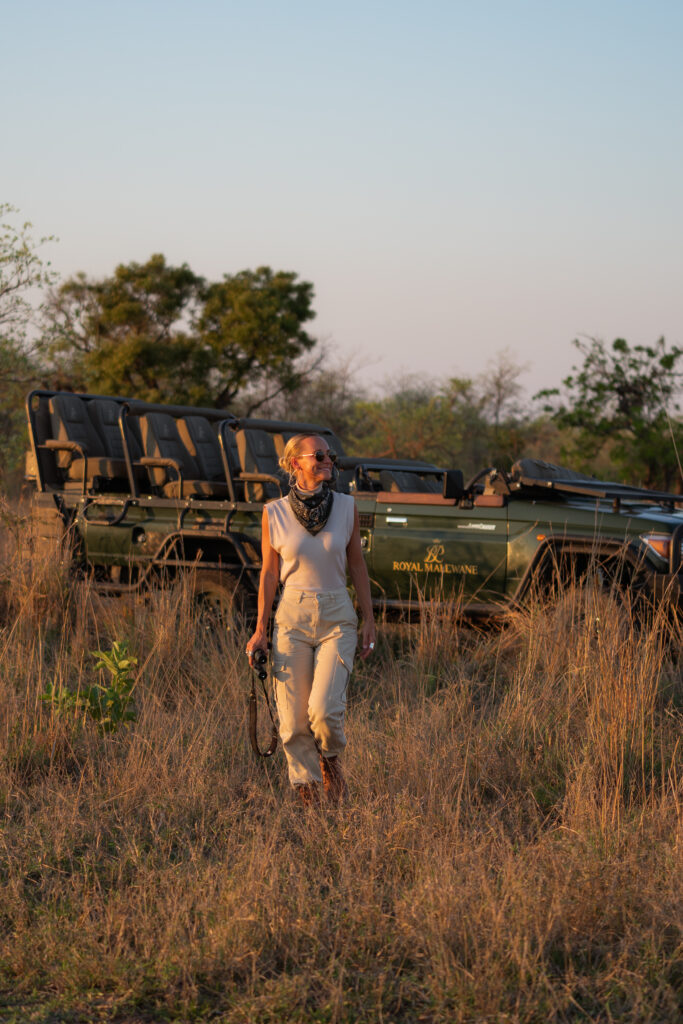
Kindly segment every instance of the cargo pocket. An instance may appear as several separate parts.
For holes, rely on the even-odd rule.
[[[351,625],[342,629],[342,634],[338,642],[337,650],[340,658],[350,675],[353,668],[353,662],[358,642],[357,621]]]
[[[347,701],[347,695],[348,685],[352,668],[352,665],[348,664],[339,652],[337,652],[337,662],[335,668],[335,681],[334,690],[338,692],[340,701],[346,706]]]
[[[286,662],[286,656],[281,653],[277,653],[272,655],[272,671],[273,677],[282,680],[285,678]]]
[[[280,709],[288,707],[287,690],[287,656],[279,653],[272,656],[272,689],[278,712],[281,715]]]

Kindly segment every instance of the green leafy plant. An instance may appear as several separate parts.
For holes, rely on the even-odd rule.
[[[95,668],[109,673],[108,684],[96,683],[82,691],[72,691],[60,683],[50,682],[40,699],[45,703],[49,703],[57,716],[81,715],[90,717],[95,721],[100,732],[109,733],[136,720],[136,712],[133,705],[134,671],[138,663],[137,658],[129,654],[127,642],[115,641],[109,651],[95,651],[90,653],[97,659]]]
[[[683,348],[676,345],[668,346],[662,337],[653,345],[631,345],[622,338],[615,339],[610,346],[595,338],[574,340],[574,344],[583,357],[583,364],[562,382],[563,388],[541,390],[536,397],[546,400],[545,409],[561,429],[568,432],[562,455],[591,473],[600,453],[606,451],[613,466],[618,468],[623,479],[649,487],[669,490],[679,482],[681,470],[679,455],[683,441],[683,427],[680,416],[680,397],[683,384]]]

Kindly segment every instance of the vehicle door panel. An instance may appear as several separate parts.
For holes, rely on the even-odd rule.
[[[429,597],[447,596],[462,592],[467,602],[489,602],[503,595],[505,584],[507,544],[507,507],[461,508],[456,505],[396,504],[378,502],[376,506],[370,559],[371,575],[387,601],[417,600],[418,594]]]

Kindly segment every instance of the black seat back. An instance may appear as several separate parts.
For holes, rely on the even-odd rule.
[[[48,489],[58,489],[63,485],[62,474],[57,467],[54,453],[41,449],[45,442],[53,439],[50,406],[50,398],[45,395],[34,396],[31,406],[31,427],[36,448],[36,454],[42,480]],[[28,479],[37,480],[38,475],[32,451],[26,456],[26,475]]]
[[[444,473],[442,484],[442,494],[444,498],[459,500],[464,494],[464,478],[461,470],[449,470]]]
[[[50,401],[46,395],[40,395],[33,403],[33,410],[34,438],[36,445],[44,444],[46,440],[53,438],[52,431],[50,405]]]
[[[77,443],[87,456],[105,457],[104,444],[97,433],[88,415],[84,401],[76,395],[66,394],[56,394],[49,399],[49,408],[53,439],[60,441],[71,441]],[[57,464],[62,468],[68,468],[72,461],[72,454],[67,451],[56,451]]]
[[[194,459],[198,466],[201,478],[210,481],[225,481],[225,475],[219,442],[208,420],[202,416],[186,416],[176,422],[180,438],[190,454]]]
[[[143,449],[145,456],[153,458],[164,458],[171,459],[179,465],[183,480],[198,480],[200,476],[197,464],[181,440],[174,418],[165,413],[151,412],[140,416],[140,426]],[[173,472],[161,467],[150,468],[151,479],[155,485],[161,486],[174,477]]]
[[[286,479],[279,466],[279,459],[272,435],[263,430],[247,428],[239,430],[236,435],[240,464],[243,472],[267,474],[275,477],[282,482],[279,488],[275,481],[253,482],[246,482],[245,490],[248,501],[262,501],[279,497],[286,488]]]
[[[88,401],[87,409],[94,427],[102,439],[104,444],[105,454],[110,458],[125,459],[123,444],[119,422],[121,406],[111,399],[101,398]],[[141,452],[138,442],[124,421],[127,442],[131,459],[135,461],[140,458]]]

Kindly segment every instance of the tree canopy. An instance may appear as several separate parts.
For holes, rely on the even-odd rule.
[[[266,383],[266,395],[293,388],[300,378],[296,360],[317,343],[302,326],[316,315],[312,309],[313,285],[297,280],[297,274],[264,267],[224,276],[220,282],[209,283],[184,264],[170,267],[161,253],[142,263],[119,264],[112,276],[92,281],[82,273],[64,282],[49,298],[44,349],[53,366],[56,382],[93,392],[128,394],[147,400],[225,407],[240,394],[247,396]]]
[[[683,380],[683,350],[675,345],[668,347],[663,337],[653,345],[631,345],[619,337],[608,347],[603,341],[593,338],[573,341],[583,358],[583,364],[563,381],[563,389],[549,389],[539,393],[546,401],[546,409],[567,434],[564,454],[589,470],[604,448],[624,479],[667,490],[683,481],[679,453],[683,447],[683,428],[679,418],[680,406],[678,400]]]
[[[19,211],[8,203],[0,203],[0,338],[16,345],[26,340],[28,326],[34,317],[36,311],[30,297],[32,291],[37,291],[53,283],[55,278],[48,261],[43,261],[37,249],[54,238],[46,236],[35,241],[31,233],[32,225],[27,220],[17,227],[6,220]]]
[[[9,474],[17,472],[26,446],[26,428],[23,410],[23,399],[29,387],[36,383],[40,372],[31,348],[30,330],[41,308],[41,290],[54,282],[55,278],[48,261],[43,260],[39,254],[39,247],[54,239],[47,237],[34,239],[30,222],[26,221],[17,226],[11,223],[18,210],[9,204],[3,202],[0,206],[0,478],[6,480]]]

